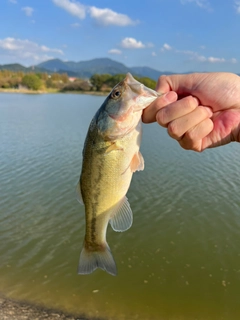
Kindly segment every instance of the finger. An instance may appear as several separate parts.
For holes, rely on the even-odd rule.
[[[178,95],[184,95],[189,94],[196,95],[196,92],[197,86],[202,79],[205,75],[201,73],[194,73],[190,74],[168,75],[163,75],[159,77],[157,84],[156,89],[159,92],[167,92],[172,90],[173,91],[177,92]]]
[[[188,96],[169,105],[159,110],[156,116],[157,122],[162,126],[167,127],[168,123],[169,123],[174,120],[190,113],[199,105],[199,101],[194,97],[190,96]]]
[[[171,91],[164,94],[158,98],[146,108],[144,109],[142,119],[144,123],[148,123],[155,122],[156,120],[156,115],[157,111],[169,104],[177,100],[177,95],[175,92]]]
[[[186,149],[187,150],[191,150],[200,152],[207,148],[207,144],[205,147],[204,142],[204,138],[208,136],[212,131],[214,127],[213,121],[209,118],[207,118],[194,127],[192,128],[187,132],[185,134],[181,140],[179,142],[182,148]]]
[[[167,127],[168,133],[171,137],[177,140],[180,140],[185,134],[204,120],[211,117],[212,116],[212,112],[210,108],[202,106],[198,106],[191,112],[177,119],[170,122]]]

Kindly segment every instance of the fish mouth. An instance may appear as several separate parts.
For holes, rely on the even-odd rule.
[[[154,100],[162,95],[154,90],[146,86],[138,81],[129,73],[127,73],[125,80],[124,78],[124,83],[137,95],[134,99],[136,103],[137,108],[133,110],[136,112],[140,111],[144,109],[154,101]]]
[[[135,79],[131,74],[132,73],[127,73],[127,74],[123,82],[127,84],[130,87],[132,91],[138,94],[144,94],[147,96],[149,96],[158,97],[160,94],[154,90],[146,86],[140,82]]]

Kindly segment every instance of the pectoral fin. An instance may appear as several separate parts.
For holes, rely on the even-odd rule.
[[[81,205],[85,204],[83,202],[81,191],[80,184],[80,180],[77,184],[76,189],[76,196],[78,201]]]
[[[141,153],[140,152],[139,150],[137,153],[135,153],[130,164],[130,167],[132,172],[144,170],[144,159]]]
[[[116,206],[116,210],[113,213],[110,220],[111,227],[112,227],[114,231],[122,232],[125,231],[130,228],[132,224],[133,218],[132,209],[131,211],[130,205],[127,199],[127,197],[124,197],[120,202],[118,206]]]
[[[110,146],[109,145],[105,152],[108,153],[114,150],[122,150],[124,149],[120,146],[118,146],[117,142],[113,142]]]

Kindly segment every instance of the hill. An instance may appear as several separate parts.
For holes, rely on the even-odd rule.
[[[29,67],[25,67],[20,64],[16,63],[14,64],[10,64],[0,65],[0,70],[7,70],[15,72],[22,72],[26,73],[33,72],[39,72],[41,73],[48,72],[47,70],[36,66]]]
[[[4,69],[17,72],[17,71],[21,71],[26,73],[33,72],[42,73],[46,72],[51,73],[67,73],[69,77],[89,78],[95,74],[108,74],[112,75],[121,74],[125,74],[128,72],[140,77],[148,77],[154,80],[158,79],[160,75],[165,74],[173,74],[170,72],[163,72],[147,67],[128,67],[121,63],[111,59],[107,58],[98,58],[90,60],[76,62],[72,61],[63,61],[59,59],[54,59],[48,60],[37,65],[29,67],[25,67],[18,63],[12,64],[0,65],[0,70]]]
[[[128,67],[121,63],[108,58],[98,58],[93,60],[81,61],[77,62],[69,61],[64,62],[64,61],[58,59],[54,59],[50,60],[40,63],[37,67],[46,69],[52,72],[56,72],[61,73],[65,72],[72,76],[74,75],[78,77],[85,78],[90,78],[94,74],[109,74],[113,75],[118,74],[124,74],[128,72],[132,73],[133,75],[137,75],[141,77],[148,77],[157,80],[158,78],[163,72],[147,67]],[[170,72],[164,72],[164,74],[170,74]]]

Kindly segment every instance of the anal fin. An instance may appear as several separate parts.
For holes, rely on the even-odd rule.
[[[121,232],[125,231],[131,227],[133,220],[133,216],[131,208],[126,196],[120,201],[120,202],[116,209],[113,213],[110,220],[110,224],[114,231]]]

